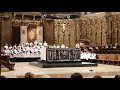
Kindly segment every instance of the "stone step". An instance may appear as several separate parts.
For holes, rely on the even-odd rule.
[[[9,72],[9,69],[7,68],[1,68],[1,72]]]

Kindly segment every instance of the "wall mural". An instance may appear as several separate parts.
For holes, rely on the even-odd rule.
[[[21,39],[20,37],[21,41],[20,39],[21,44],[23,44],[27,42],[30,42],[28,43],[33,42],[36,40],[38,42],[43,42],[43,27],[42,26],[38,26],[34,24],[29,24],[26,26],[21,26]]]

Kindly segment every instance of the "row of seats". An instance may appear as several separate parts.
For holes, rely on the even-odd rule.
[[[115,64],[120,65],[120,54],[97,54],[97,59],[95,59],[99,62],[98,63],[108,64],[112,64],[115,65],[117,65]]]
[[[96,50],[95,53],[98,54],[120,54],[120,50]]]

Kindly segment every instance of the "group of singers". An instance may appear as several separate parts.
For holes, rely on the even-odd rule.
[[[7,43],[4,47],[4,53],[10,56],[11,57],[20,57],[18,56],[24,57],[26,54],[26,58],[27,56],[30,57],[28,56],[32,57],[33,56],[38,57],[36,56],[40,57],[41,49],[41,48],[48,47],[48,45],[45,40],[44,43],[35,41],[36,42],[31,43],[33,42],[30,43],[26,42],[26,43],[22,45],[20,43],[17,47],[16,43],[14,46],[10,45],[9,44],[9,47]],[[90,52],[87,48],[86,50],[82,51],[84,50],[81,50],[81,59],[87,59],[85,60],[92,59],[96,59],[96,53],[94,53]],[[60,46],[55,46],[55,44],[52,46],[50,47],[59,48],[61,47],[62,48],[69,48],[63,44]],[[78,48],[80,47],[75,47]]]
[[[44,43],[35,41],[36,42],[31,43],[33,42],[30,43],[26,42],[26,43],[22,45],[20,43],[17,47],[16,43],[14,46],[10,45],[9,47],[7,43],[4,47],[4,53],[10,56],[15,56],[13,57],[17,56],[21,56],[25,55],[23,56],[27,55],[28,56],[35,55],[35,53],[38,54],[39,57],[39,55],[41,51],[40,52],[41,48],[46,47],[48,47],[48,43],[47,45],[46,40]]]

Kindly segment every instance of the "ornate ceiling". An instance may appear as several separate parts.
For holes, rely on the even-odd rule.
[[[44,18],[47,19],[70,19],[79,18],[80,14],[80,12],[14,12],[14,16],[18,15],[16,16],[20,15],[27,16],[25,15],[33,16],[36,17],[34,16],[39,16]]]

